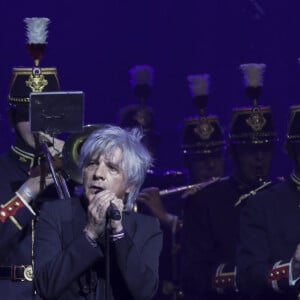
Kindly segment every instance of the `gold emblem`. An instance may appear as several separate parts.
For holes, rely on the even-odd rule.
[[[261,131],[264,126],[265,126],[266,122],[266,120],[263,115],[259,107],[254,107],[252,110],[250,117],[247,120],[246,118],[246,123],[251,127],[253,131],[258,132],[256,131]]]
[[[208,140],[213,132],[214,132],[214,128],[213,127],[206,117],[202,117],[199,119],[199,123],[198,125],[194,130],[194,131],[200,138],[204,140]]]
[[[34,92],[42,92],[45,86],[47,86],[48,82],[44,77],[42,73],[40,68],[34,68],[31,75],[30,75],[28,80],[26,81],[26,85]]]
[[[32,281],[33,279],[33,270],[31,265],[30,265],[26,267],[25,266],[24,273],[24,278],[29,281]]]

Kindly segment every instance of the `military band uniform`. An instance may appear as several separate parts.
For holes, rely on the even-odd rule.
[[[9,90],[8,101],[9,105],[8,110],[8,116],[15,135],[15,140],[8,153],[2,154],[0,158],[0,201],[1,205],[0,212],[0,290],[5,296],[5,300],[16,299],[29,300],[37,298],[33,285],[32,254],[33,253],[34,225],[35,216],[38,212],[40,204],[47,198],[57,197],[54,187],[44,190],[45,187],[50,185],[45,181],[43,186],[38,183],[41,177],[37,174],[32,178],[29,173],[41,163],[41,156],[36,148],[36,141],[30,129],[29,116],[29,97],[30,93],[36,91],[29,81],[33,76],[33,68],[13,68],[12,73],[11,85]],[[56,68],[35,68],[35,80],[38,82],[44,82],[45,84],[40,91],[57,91],[59,87]],[[34,181],[40,192],[32,189],[33,185]],[[26,191],[28,199],[23,198]],[[43,189],[43,196],[41,193]]]
[[[235,280],[236,272],[236,245],[238,241],[240,208],[245,202],[238,203],[241,196],[256,188],[247,186],[238,181],[233,177],[221,179],[217,182],[213,183],[197,193],[186,198],[184,213],[183,254],[183,277],[184,293],[187,299],[237,299],[237,289]]]
[[[102,246],[98,244],[93,246],[87,239],[83,232],[87,217],[87,212],[83,199],[65,199],[46,204],[40,215],[36,230],[35,273],[35,278],[37,290],[42,296],[46,294],[51,299],[71,300],[78,299],[103,299],[105,282],[104,269],[104,251]],[[150,299],[154,294],[158,285],[158,258],[162,241],[162,236],[157,219],[131,212],[133,213],[123,213],[122,221],[124,226],[125,234],[124,238],[111,242],[111,276],[110,280],[113,299]]]
[[[248,199],[247,203],[241,212],[241,246],[238,253],[238,283],[239,289],[251,295],[255,299],[270,299],[274,300],[279,299],[297,299],[297,292],[291,278],[291,260],[294,254],[296,247],[300,240],[300,182],[295,180],[290,179],[285,182],[260,193],[255,196]]]
[[[277,139],[274,129],[271,111],[271,107],[258,105],[257,99],[260,94],[262,85],[262,76],[265,65],[261,64],[247,64],[241,66],[244,71],[245,90],[253,102],[253,106],[233,108],[229,133],[228,152],[233,163],[233,175],[226,179],[221,179],[217,182],[210,185],[186,199],[184,214],[183,255],[183,278],[184,294],[188,300],[197,299],[205,300],[220,299],[240,299],[244,296],[238,291],[236,280],[236,249],[239,243],[240,211],[245,202],[245,196],[267,186],[265,182],[268,177],[275,143]]]
[[[32,222],[34,218],[34,214],[18,197],[15,192],[28,178],[28,173],[34,162],[34,154],[24,151],[17,147],[13,146],[8,154],[3,154],[0,158],[0,175],[1,179],[0,184],[0,201],[1,205],[0,212],[0,289],[5,295],[5,299],[34,299],[32,280],[32,271],[31,267],[32,263]]]

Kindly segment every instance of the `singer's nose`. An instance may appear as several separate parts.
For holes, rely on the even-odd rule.
[[[103,162],[99,162],[99,163],[96,169],[95,168],[95,172],[94,175],[96,179],[100,179],[104,180],[105,179],[105,175],[106,171],[105,168],[105,164]]]

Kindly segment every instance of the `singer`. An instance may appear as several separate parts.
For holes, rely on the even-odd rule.
[[[111,300],[150,299],[154,296],[158,285],[158,268],[159,256],[162,245],[162,234],[160,230],[158,221],[152,217],[132,212],[135,199],[144,180],[147,169],[151,166],[152,160],[151,156],[141,142],[142,135],[137,128],[128,131],[115,126],[108,125],[93,132],[82,145],[80,156],[80,164],[82,172],[84,193],[79,199],[75,198],[52,201],[49,205],[44,206],[37,223],[36,230],[34,253],[34,279],[37,292],[44,300],[49,299],[69,300],[80,299],[107,299]],[[109,259],[110,271],[109,282],[105,276],[107,249],[109,249]],[[105,233],[109,225],[109,248],[105,242]],[[111,283],[107,289],[107,282]]]

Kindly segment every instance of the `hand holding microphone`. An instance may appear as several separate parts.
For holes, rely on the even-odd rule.
[[[113,198],[114,199],[110,200],[110,204],[106,211],[106,217],[109,219],[114,220],[116,221],[121,220],[121,215],[120,211],[116,205],[112,202],[115,198],[114,194],[110,192],[109,192]],[[97,194],[101,192],[99,189],[95,194]],[[104,192],[103,190],[102,192]],[[121,200],[120,198],[119,200]]]
[[[115,194],[108,190],[103,190],[101,191],[97,191],[91,199],[88,208],[88,223],[86,227],[86,231],[90,232],[90,237],[95,239],[104,234],[106,220],[108,219],[111,225],[112,232],[117,232],[123,229],[121,221],[122,217],[121,213],[123,210],[123,200],[116,197]]]
[[[111,201],[110,205],[107,210],[107,215],[106,213],[107,218],[108,218],[115,221],[121,220],[121,214],[119,210],[116,205],[112,202]]]

